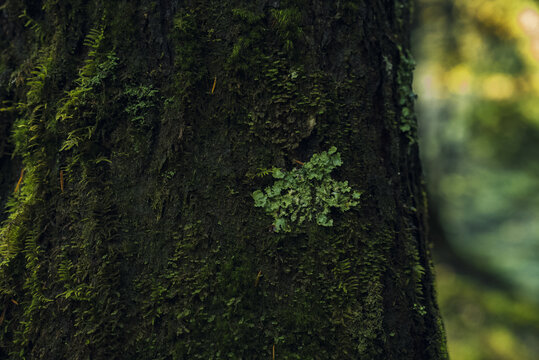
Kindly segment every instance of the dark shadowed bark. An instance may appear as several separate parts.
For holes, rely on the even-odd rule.
[[[16,158],[1,153],[2,199],[8,198],[0,238],[0,347],[4,359],[272,359],[447,359],[443,330],[434,296],[432,268],[425,233],[426,206],[416,140],[408,36],[411,4],[405,0],[339,1],[231,1],[152,1],[12,0],[0,5],[2,50],[0,92],[2,103],[1,145],[9,130]],[[332,226],[318,218],[320,208],[309,208],[316,218],[299,225],[287,218],[291,232],[279,231],[273,217],[255,205],[252,193],[275,183],[275,167],[283,174],[298,174],[313,155],[322,153],[335,146],[343,162],[331,174],[334,180],[347,181],[353,192],[362,192],[359,203],[346,211],[328,205]]]

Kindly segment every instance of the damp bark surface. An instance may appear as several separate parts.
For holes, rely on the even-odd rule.
[[[0,186],[3,211],[0,235],[0,359],[447,359],[444,331],[435,299],[432,267],[426,233],[426,203],[417,148],[409,37],[411,2],[402,0],[342,1],[210,1],[7,0],[0,5],[0,107]],[[289,232],[275,230],[274,219],[254,203],[252,192],[272,185],[271,168],[289,172],[335,146],[343,162],[330,175],[362,194],[358,204],[347,211],[331,210],[332,227],[308,221]]]

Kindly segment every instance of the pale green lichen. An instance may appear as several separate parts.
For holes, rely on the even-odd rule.
[[[352,191],[347,181],[337,181],[331,178],[330,173],[337,167],[342,165],[342,161],[336,147],[332,147],[328,150],[314,156],[300,168],[295,168],[290,171],[286,171],[275,167],[270,171],[276,180],[271,187],[266,187],[265,191],[259,190],[254,191],[252,195],[256,207],[261,207],[274,218],[274,232],[289,232],[298,229],[305,223],[315,220],[319,226],[333,226],[333,220],[329,216],[331,209],[335,208],[341,211],[347,211],[351,208],[359,205],[360,191]]]

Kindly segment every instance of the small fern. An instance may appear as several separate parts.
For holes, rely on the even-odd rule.
[[[43,30],[41,25],[36,21],[29,16],[26,9],[24,9],[22,13],[19,16],[19,18],[27,20],[26,21],[24,25],[24,26],[31,29],[34,33],[39,42],[43,43],[45,38],[45,33]]]
[[[89,48],[90,48],[89,57],[95,57],[100,46],[104,38],[104,28],[105,27],[101,26],[98,28],[91,29],[83,42],[83,45]]]
[[[72,275],[73,265],[71,260],[65,259],[59,264],[58,271],[58,275],[60,282],[63,282],[65,288],[68,288],[72,280]]]
[[[258,171],[255,175],[255,177],[264,177],[273,173],[276,169],[277,168],[270,168],[272,169],[264,168],[258,168],[259,172]]]

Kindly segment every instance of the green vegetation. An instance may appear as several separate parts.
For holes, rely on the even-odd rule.
[[[138,126],[142,127],[150,125],[145,121],[148,111],[157,106],[156,98],[159,93],[159,91],[151,86],[140,85],[139,87],[126,86],[124,93],[127,98],[128,96],[128,105],[125,109],[125,112],[130,115],[130,120]]]
[[[277,32],[281,39],[284,43],[284,50],[288,52],[292,51],[294,48],[294,42],[302,33],[302,29],[300,26],[302,14],[297,8],[287,8],[283,9],[272,9],[271,14],[272,18],[276,25]]]
[[[60,101],[60,105],[56,114],[55,120],[61,122],[67,128],[71,128],[59,151],[68,150],[79,147],[84,141],[91,142],[99,125],[99,121],[83,121],[96,115],[94,110],[89,105],[98,103],[97,93],[103,89],[105,80],[113,75],[114,71],[118,65],[119,60],[113,51],[102,54],[99,53],[99,49],[104,38],[104,28],[99,29],[91,29],[83,44],[89,48],[88,57],[85,61],[83,66],[78,70],[79,76],[75,81],[76,87],[68,92],[65,98]],[[54,122],[48,126],[56,126]]]
[[[536,335],[539,331],[539,306],[531,301],[509,295],[505,292],[484,285],[472,278],[460,275],[447,265],[441,264],[437,266],[437,292],[440,306],[447,330],[448,345],[452,358],[467,360],[534,360],[539,352],[539,342]]]
[[[263,191],[257,190],[252,194],[256,207],[261,207],[274,218],[274,232],[286,231],[284,232],[297,231],[306,222],[316,220],[316,224],[323,226],[333,226],[333,220],[329,216],[332,208],[346,211],[358,205],[361,192],[352,190],[347,181],[338,182],[331,178],[330,173],[337,167],[342,165],[342,161],[336,147],[332,147],[327,151],[313,155],[309,161],[305,163],[299,168],[295,168],[288,172],[274,167],[271,172],[276,180],[272,186],[267,188]]]
[[[412,81],[412,75],[415,68],[415,63],[410,52],[399,47],[400,58],[397,73],[397,84],[398,88],[399,104],[401,107],[400,121],[399,128],[406,136],[412,145],[416,141],[417,131],[417,119],[413,110],[415,101],[417,97],[413,90],[411,85]]]

